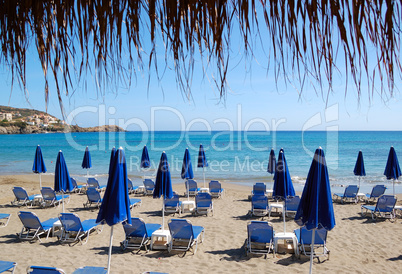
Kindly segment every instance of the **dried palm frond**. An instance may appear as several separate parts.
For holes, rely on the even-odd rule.
[[[0,62],[11,70],[12,80],[16,79],[26,91],[26,74],[27,52],[30,47],[34,46],[42,66],[45,82],[45,100],[47,105],[49,91],[49,76],[54,79],[59,100],[62,108],[62,93],[69,95],[80,81],[85,81],[88,72],[94,77],[101,95],[110,85],[117,87],[122,83],[130,85],[132,76],[138,71],[144,71],[144,60],[147,60],[149,72],[155,67],[158,79],[162,79],[164,69],[173,64],[178,84],[186,98],[191,98],[191,86],[194,69],[199,69],[195,65],[195,56],[201,56],[203,73],[212,70],[211,76],[222,98],[227,92],[228,69],[232,50],[231,37],[240,37],[245,58],[250,62],[257,39],[267,51],[272,52],[275,76],[284,75],[283,79],[289,79],[286,75],[296,75],[302,89],[307,78],[318,85],[322,94],[325,82],[332,89],[334,68],[352,77],[359,99],[362,91],[362,79],[366,79],[372,88],[378,78],[381,83],[381,91],[393,96],[395,75],[401,75],[400,50],[401,2],[389,0],[355,1],[307,0],[303,1],[281,0],[196,0],[150,0],[146,1],[132,0],[78,0],[74,1],[52,0],[0,0],[0,36],[2,48]],[[160,71],[156,55],[164,50],[166,67]],[[369,60],[369,51],[374,51],[375,60]]]

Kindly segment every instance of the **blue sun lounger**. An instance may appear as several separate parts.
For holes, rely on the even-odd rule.
[[[42,203],[42,207],[55,206],[56,206],[62,203],[63,202],[63,198],[66,202],[64,203],[68,203],[70,198],[70,196],[65,194],[61,195],[56,195],[56,192],[50,187],[42,187],[41,190],[42,198],[43,202]]]
[[[299,254],[303,253],[306,257],[311,255],[312,238],[312,231],[314,230],[309,230],[305,227],[301,227],[301,228],[294,230],[294,232],[298,241],[298,246],[300,251]],[[314,244],[314,252],[313,257],[318,259],[320,261],[320,256],[327,256],[329,260],[329,251],[326,245],[326,241],[328,232],[325,228],[315,229]],[[322,248],[322,251],[319,250]]]
[[[203,192],[205,193],[198,193],[195,198],[195,202],[196,206],[194,212],[194,214],[204,214],[208,216],[209,212],[211,212],[213,217],[213,204],[211,194]]]
[[[266,194],[266,185],[263,183],[255,183],[253,186],[252,194],[253,196],[256,195],[260,195],[265,196]]]
[[[293,196],[295,197],[290,197],[286,198],[285,203],[285,215],[288,217],[290,217],[290,214],[295,215],[297,211],[300,201],[300,197],[298,196]]]
[[[185,183],[186,190],[185,195],[191,196],[195,196],[199,191],[199,189],[196,181],[192,179],[188,179]]]
[[[334,193],[333,195],[333,199],[334,201],[338,200],[342,203],[347,200],[351,200],[356,203],[358,202],[358,198],[357,195],[359,191],[359,187],[356,185],[348,185],[345,189],[344,193]]]
[[[88,188],[92,187],[97,189],[98,191],[102,191],[106,189],[106,185],[100,185],[98,180],[94,178],[88,178],[87,181],[87,188]]]
[[[176,214],[174,213],[179,213],[179,217],[181,213],[181,202],[179,199],[179,195],[176,193],[174,193],[172,197],[172,198],[164,200],[164,209],[165,213],[171,213]]]
[[[101,223],[96,223],[96,219],[89,219],[81,222],[81,221],[77,214],[73,213],[62,213],[59,215],[59,219],[62,225],[62,231],[61,235],[59,239],[61,243],[74,243],[78,241],[82,244],[87,243],[90,233],[97,230],[99,234],[102,230],[103,226],[101,226],[101,229],[97,229],[97,226]],[[82,240],[83,237],[87,237],[84,243]]]
[[[14,273],[16,265],[17,265],[17,263],[8,261],[0,261],[0,273],[2,273],[6,271],[8,271],[12,273]]]
[[[370,194],[366,194],[366,198],[367,202],[375,202],[379,197],[385,193],[386,189],[387,189],[385,185],[377,185],[375,186],[374,186],[371,193]]]
[[[366,214],[370,210],[371,214],[372,219],[376,219],[377,217],[394,219],[395,215],[394,209],[397,201],[396,197],[392,195],[383,195],[378,198],[377,203],[375,206],[369,205],[362,205],[361,208],[361,212],[362,216]],[[362,211],[365,210],[365,212]]]
[[[268,201],[268,197],[264,195],[252,195],[251,202],[251,209],[250,213],[254,216],[263,217],[268,215],[269,211]]]
[[[222,197],[223,193],[224,193],[224,189],[221,187],[221,183],[220,182],[215,180],[211,180],[209,184],[209,191],[210,193],[213,198],[218,198]]]
[[[71,192],[77,193],[81,193],[86,189],[86,185],[78,185],[76,181],[73,177],[70,177],[73,187],[73,190]]]
[[[10,219],[11,215],[12,214],[4,213],[0,213],[0,227],[6,227]]]
[[[247,231],[248,235],[246,243],[246,249],[247,255],[251,253],[254,254],[263,254],[267,255],[268,253],[272,251],[275,257],[274,238],[274,231],[272,226],[269,222],[263,221],[252,221],[247,224]]]
[[[107,269],[103,267],[85,266],[86,267],[81,267],[76,269],[73,273],[74,274],[105,274],[107,273]]]
[[[88,208],[93,204],[99,208],[102,202],[102,199],[100,193],[97,189],[93,187],[89,187],[86,192],[87,198],[87,202],[83,204],[85,208]]]
[[[154,187],[155,189],[155,184],[153,180],[149,179],[144,179],[143,184],[145,189],[144,190],[144,195],[153,195]]]
[[[47,239],[53,227],[53,225],[59,218],[51,218],[43,222],[41,222],[36,214],[32,212],[20,211],[18,215],[23,225],[21,231],[18,235],[19,239],[24,240],[32,240],[37,239],[41,242],[40,236],[43,234],[47,234],[46,239]]]
[[[152,223],[146,224],[142,218],[131,218],[132,225],[125,223],[123,226],[125,234],[125,240],[121,242],[121,246],[122,250],[128,249],[132,249],[139,250],[143,246],[147,252],[147,246],[150,244],[152,233],[161,228],[161,225]]]
[[[65,274],[65,271],[59,268],[54,267],[38,266],[29,266],[27,269],[27,274]]]
[[[185,252],[189,250],[195,245],[195,249],[193,249],[193,254],[195,254],[197,250],[198,243],[202,243],[204,236],[204,228],[201,226],[193,226],[189,220],[183,219],[171,219],[168,224],[171,235],[171,241],[168,245],[168,251],[171,252],[172,250],[179,251],[183,251]]]
[[[35,197],[39,195],[31,195],[29,196],[26,191],[23,187],[13,187],[13,192],[15,196],[15,200],[10,203],[14,205],[19,205],[19,206],[23,205],[28,206],[32,206],[34,203]]]
[[[138,186],[134,186],[131,179],[127,179],[128,187],[128,192],[129,194],[133,194],[137,193],[139,188]]]
[[[141,199],[134,198],[130,198],[130,209],[132,209],[134,207],[141,206],[142,202]]]

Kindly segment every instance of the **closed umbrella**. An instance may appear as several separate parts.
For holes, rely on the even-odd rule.
[[[74,187],[72,183],[64,157],[62,151],[60,150],[58,154],[55,166],[55,170],[54,187],[55,192],[61,192],[62,196],[62,210],[64,214],[64,199],[63,194],[68,191],[72,191]]]
[[[286,233],[286,222],[285,218],[286,200],[287,196],[294,196],[295,194],[294,188],[292,182],[286,161],[283,149],[281,149],[278,156],[278,162],[276,168],[274,182],[273,193],[273,197],[280,198],[285,200],[285,205],[282,211],[283,215],[284,229],[284,233]]]
[[[270,152],[268,163],[267,172],[271,174],[274,174],[276,169],[276,161],[274,149],[272,148]]]
[[[116,150],[114,146],[111,151],[110,159],[109,164],[109,168],[108,175],[110,176],[112,170],[114,158],[115,158]]]
[[[140,168],[146,169],[150,167],[150,160],[148,151],[146,146],[145,145],[142,151],[141,162],[140,166],[142,167]],[[145,172],[144,174],[144,180],[145,178]]]
[[[92,166],[91,161],[91,157],[88,146],[87,146],[85,150],[83,159],[82,163],[82,167],[83,169],[87,169],[87,177],[89,177],[89,170]]]
[[[312,230],[312,247],[310,259],[310,273],[312,273],[312,268],[314,249],[314,244],[315,230],[322,227],[329,231],[335,226],[335,217],[334,213],[327,167],[324,152],[320,146],[315,152],[313,160],[309,171],[295,218],[295,222],[300,226],[306,226],[307,230]]]
[[[173,196],[172,186],[170,173],[169,168],[168,160],[165,152],[163,152],[161,156],[156,177],[155,186],[155,188],[153,194],[153,198],[159,198],[163,195],[162,218],[162,230],[164,230],[164,200],[172,198]]]
[[[202,144],[200,144],[198,158],[198,162],[197,167],[202,167],[203,169],[204,189],[206,187],[205,182],[205,171],[204,167],[207,167],[208,165],[208,163],[206,158],[204,149]]]
[[[385,169],[384,174],[388,180],[392,179],[393,183],[393,195],[395,195],[395,190],[394,183],[395,185],[395,180],[398,180],[398,177],[401,176],[401,171],[396,153],[394,148],[392,147],[391,146],[389,153],[387,163]]]
[[[106,189],[96,221],[98,223],[105,223],[111,226],[110,240],[107,270],[110,274],[110,267],[114,225],[125,221],[131,225],[130,202],[128,192],[126,158],[123,149],[119,148],[114,154],[114,156],[111,160],[111,166]]]
[[[183,159],[182,169],[181,173],[181,177],[182,179],[186,179],[186,183],[188,179],[192,179],[194,178],[191,161],[190,154],[188,148],[186,148],[185,153]],[[189,199],[189,191],[187,191],[188,201]],[[187,184],[187,190],[189,190],[189,186]]]
[[[364,164],[363,155],[362,151],[359,151],[358,155],[354,169],[354,174],[355,176],[359,176],[359,190],[360,188],[360,182],[361,176],[366,176]]]
[[[41,184],[41,173],[46,173],[47,170],[44,162],[43,157],[40,146],[39,144],[36,149],[33,166],[32,171],[39,174],[40,188],[42,187]]]

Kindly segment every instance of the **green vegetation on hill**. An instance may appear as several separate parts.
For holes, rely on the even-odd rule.
[[[45,115],[57,118],[56,117],[45,112],[32,109],[21,108],[17,108],[6,106],[0,106],[0,112],[7,113],[18,113],[22,116],[14,116],[13,114],[13,120],[16,119],[23,119],[30,116],[37,115]]]

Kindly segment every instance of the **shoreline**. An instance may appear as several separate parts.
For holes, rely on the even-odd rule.
[[[274,182],[272,176],[268,176],[265,180],[261,180],[261,177],[257,178],[251,178],[248,180],[241,179],[235,180],[227,180],[217,179],[222,183],[243,186],[251,188],[257,182],[265,183],[268,189],[272,189]],[[386,185],[387,189],[385,194],[392,194],[392,181],[382,181],[380,182],[362,183],[359,192],[362,193],[370,193],[373,186],[378,184],[382,184]],[[345,188],[348,184],[340,184],[332,182],[330,178],[331,189],[332,193],[336,193],[343,192]],[[0,174],[0,180],[4,177],[20,176],[24,178],[27,176],[35,176],[39,182],[38,174],[24,172],[26,173],[10,174]],[[132,179],[134,186],[144,185],[142,183],[143,176],[139,175],[133,175],[129,174],[128,178]],[[299,181],[295,181],[293,176],[292,178],[293,184],[296,192],[302,192],[304,186],[305,178],[303,183]],[[85,183],[87,177],[86,174],[71,174],[69,175],[82,184]],[[107,174],[90,174],[90,177],[97,177],[101,183],[106,184],[108,176]],[[183,185],[186,183],[183,179],[172,176],[172,185]],[[402,194],[402,182],[396,181],[395,186],[395,194]],[[48,177],[53,180],[54,172],[48,172],[46,173],[42,173],[42,180]],[[197,182],[199,187],[203,186],[203,178],[195,178],[194,180]],[[210,180],[214,180],[217,178],[207,177],[204,179],[207,186]],[[155,180],[155,176],[146,175],[145,178],[149,178]],[[351,181],[349,185],[358,184],[356,181]]]

